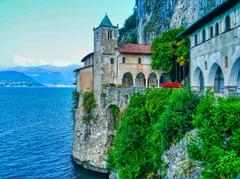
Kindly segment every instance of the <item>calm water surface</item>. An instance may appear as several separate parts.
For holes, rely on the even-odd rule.
[[[71,97],[72,89],[42,88],[0,88],[0,178],[69,178],[92,179],[108,178],[106,176],[85,170],[77,166],[72,162],[71,155],[71,150],[73,138],[73,121],[71,111],[72,104]]]

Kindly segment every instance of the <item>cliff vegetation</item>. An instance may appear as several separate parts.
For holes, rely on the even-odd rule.
[[[172,29],[163,33],[163,34],[157,37],[153,40],[152,47],[151,52],[152,50],[152,63],[151,65],[153,69],[157,70],[161,70],[166,72],[171,80],[175,82],[180,82],[188,76],[189,57],[190,49],[190,43],[188,38],[182,38],[177,39],[176,36],[184,30],[184,28],[181,28],[177,29]]]
[[[166,155],[167,150],[175,152],[176,146],[185,147],[184,137],[188,132],[197,131],[197,136],[194,132],[188,145],[188,152],[191,159],[182,163],[176,163],[176,165],[181,165],[184,167],[180,172],[173,169],[169,172],[179,177],[201,177],[192,175],[197,162],[201,165],[203,171],[201,176],[209,178],[231,178],[236,177],[240,172],[240,147],[239,143],[240,129],[240,99],[236,97],[221,98],[215,97],[212,93],[208,92],[206,96],[200,96],[187,89],[150,89],[143,95],[139,94],[135,94],[132,98],[128,107],[125,111],[121,120],[121,125],[118,127],[116,136],[114,140],[113,146],[109,153],[108,160],[109,167],[118,174],[120,178],[141,178],[166,176],[170,166],[162,156]],[[186,149],[182,148],[178,152]]]
[[[186,0],[136,0],[136,3],[133,15],[128,19],[134,19],[134,24],[133,22],[130,29],[127,22],[120,32],[120,43],[125,43],[129,41],[126,39],[131,39],[137,40],[137,42],[141,44],[146,44],[144,43],[150,44],[156,35],[159,35],[168,30],[174,28],[179,28],[182,26],[187,27],[203,16],[219,4],[225,0],[190,0],[192,1]],[[128,29],[129,31],[125,30]]]

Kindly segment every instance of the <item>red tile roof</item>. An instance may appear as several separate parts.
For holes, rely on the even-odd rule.
[[[117,48],[117,49],[120,53],[135,54],[146,54],[150,55],[151,53],[151,47],[150,45],[136,44],[125,44],[127,45],[122,45]]]

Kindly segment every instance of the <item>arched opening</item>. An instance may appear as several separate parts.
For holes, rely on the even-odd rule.
[[[224,78],[223,73],[220,67],[218,67],[216,73],[214,83],[214,92],[217,93],[224,93]]]
[[[158,79],[156,74],[155,73],[151,73],[149,76],[148,82],[148,86],[150,87],[154,87],[158,86]]]
[[[194,73],[193,82],[194,83],[193,86],[196,90],[200,92],[204,92],[205,85],[204,80],[204,78],[202,70],[198,67],[195,71]]]
[[[200,92],[203,92],[204,90],[204,79],[202,71],[201,72],[199,76],[199,86]]]
[[[145,75],[141,72],[142,73],[138,73],[136,77],[135,83],[137,87],[145,87]]]
[[[226,16],[225,21],[225,31],[229,31],[231,28],[231,21],[230,16]]]
[[[163,73],[160,78],[160,87],[162,87],[162,84],[167,82],[167,74],[165,73]]]
[[[219,35],[219,23],[216,23],[215,26],[215,36]]]
[[[237,87],[237,93],[240,93],[240,69],[238,73]]]
[[[205,42],[206,40],[206,32],[205,28],[202,32],[202,42]]]
[[[122,83],[123,87],[132,87],[133,85],[133,77],[131,73],[128,72],[123,75]]]
[[[232,67],[229,78],[229,89],[230,91],[228,92],[232,93],[230,92],[234,93],[238,92],[239,94],[240,90],[240,58],[238,58],[232,66]]]
[[[210,29],[210,38],[213,38],[213,26],[211,26]]]

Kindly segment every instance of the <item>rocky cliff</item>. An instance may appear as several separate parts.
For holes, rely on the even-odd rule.
[[[137,43],[150,43],[155,36],[162,33],[170,28],[177,28],[182,26],[187,27],[193,23],[222,2],[225,0],[136,0],[136,5],[134,14],[129,18],[126,22],[128,26],[123,28],[125,32],[120,35],[120,42],[122,43],[131,41],[130,37],[132,37],[134,33],[137,37]],[[131,26],[128,24],[132,22]],[[128,31],[129,29],[129,33],[125,33]]]

